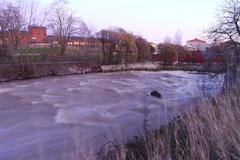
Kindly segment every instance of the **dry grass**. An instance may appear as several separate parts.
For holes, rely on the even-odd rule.
[[[124,145],[107,145],[99,154],[98,159],[103,160],[179,160],[239,160],[240,158],[240,91],[236,89],[230,93],[226,93],[215,98],[207,98],[194,107],[190,111],[179,117],[166,126],[163,126],[160,130],[149,131],[143,136],[137,136],[132,138]]]

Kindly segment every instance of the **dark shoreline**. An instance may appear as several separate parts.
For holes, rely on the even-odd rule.
[[[78,75],[92,73],[104,73],[111,72],[134,71],[151,71],[155,72],[160,71],[192,71],[203,74],[208,73],[225,73],[226,69],[223,65],[212,65],[211,67],[207,67],[204,65],[198,64],[194,64],[170,65],[166,66],[156,62],[155,63],[151,62],[147,63],[127,64],[119,65],[101,65],[95,62],[67,62],[65,63],[43,63],[23,65],[0,65],[0,82],[6,82],[16,80],[20,80],[35,79],[45,77],[57,76]]]

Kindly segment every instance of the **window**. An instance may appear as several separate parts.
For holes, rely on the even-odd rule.
[[[74,45],[79,45],[79,42],[74,42]]]
[[[33,36],[32,38],[31,36],[31,43],[36,43],[37,41],[37,37]]]

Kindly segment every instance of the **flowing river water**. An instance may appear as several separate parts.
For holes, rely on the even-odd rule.
[[[42,160],[49,159],[67,159],[63,156],[77,152],[81,153],[92,152],[93,155],[103,144],[110,140],[117,140],[141,133],[143,126],[144,119],[148,119],[148,123],[152,126],[160,126],[168,122],[189,107],[189,102],[199,97],[203,88],[212,94],[216,94],[220,91],[224,75],[218,75],[213,78],[209,75],[193,74],[189,72],[177,71],[164,71],[160,72],[126,72],[98,74],[94,74],[60,77],[51,77],[33,80],[6,82],[0,84],[0,160],[23,160],[38,159]],[[162,99],[158,99],[149,95],[154,89],[162,94]]]

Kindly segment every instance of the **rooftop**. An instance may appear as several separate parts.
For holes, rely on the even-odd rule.
[[[201,40],[197,38],[195,38],[195,39],[187,41],[188,42],[199,42],[206,43],[206,41]]]
[[[46,27],[40,26],[30,26],[27,28],[36,29],[46,29]]]

